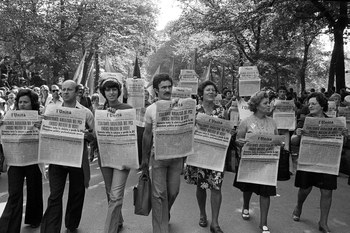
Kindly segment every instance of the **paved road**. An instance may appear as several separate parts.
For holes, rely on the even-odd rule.
[[[297,189],[293,186],[294,180],[294,176],[290,181],[279,182],[277,190],[278,194],[276,197],[272,197],[269,216],[269,226],[272,233],[314,233],[319,232],[317,226],[319,215],[319,204],[320,194],[319,190],[314,189],[306,202],[300,222],[294,222],[290,217],[296,202]],[[259,203],[257,195],[253,195],[251,203],[251,217],[250,221],[243,221],[240,215],[242,203],[242,195],[240,191],[232,186],[234,175],[233,173],[226,173],[223,188],[223,202],[221,208],[219,221],[222,229],[226,233],[254,233],[259,232],[258,226],[259,222]],[[102,176],[95,160],[91,166],[92,177],[88,191],[87,189],[82,220],[78,232],[83,233],[98,233],[103,232],[104,221],[106,216],[107,205]],[[205,233],[209,232],[209,228],[202,228],[198,226],[199,214],[195,196],[195,186],[187,184],[182,180],[180,193],[171,212],[171,220],[170,225],[171,233]],[[338,188],[333,195],[333,201],[329,219],[329,226],[333,233],[350,233],[350,187],[347,183],[347,177],[341,175],[338,179]],[[124,220],[125,218],[123,233],[152,233],[151,217],[138,216],[133,214],[132,191],[133,186],[137,183],[138,174],[131,172],[127,183],[123,210]],[[7,178],[6,174],[1,174],[0,179],[0,213],[7,199]],[[47,200],[49,193],[47,180],[44,183],[44,209],[46,206]],[[38,233],[39,229],[32,229],[23,225],[22,230],[23,233]],[[207,204],[207,213],[210,217],[210,205]],[[62,233],[66,229],[62,226]],[[66,199],[67,193],[64,196]],[[208,202],[210,197],[209,193]]]

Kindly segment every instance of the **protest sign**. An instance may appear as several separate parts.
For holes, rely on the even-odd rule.
[[[101,167],[110,167],[118,169],[133,168],[139,168],[136,128],[136,109],[127,109],[125,110],[117,110],[114,114],[109,112],[106,110],[97,110],[95,113],[95,130],[99,147],[99,151],[101,160]]]
[[[121,73],[103,72],[101,75],[100,81],[101,80],[105,80],[110,78],[118,80],[118,81],[120,84],[121,90],[121,94],[118,99],[121,102],[123,102],[123,92],[124,94],[123,85],[123,75]],[[102,105],[105,103],[105,99],[101,93],[100,95],[99,104]]]
[[[244,98],[241,98],[236,100],[238,108],[239,116],[240,121],[241,121],[252,115],[253,115],[253,114],[252,110],[251,112],[248,106],[248,102],[245,101]]]
[[[275,99],[274,101],[274,105],[273,118],[275,121],[278,129],[285,129],[293,131],[296,127],[296,120],[295,113],[294,108],[295,110],[295,105],[293,100],[281,100]]]
[[[81,167],[84,142],[84,136],[86,112],[82,109],[62,107],[59,107],[48,105],[45,112],[45,116],[42,122],[39,138],[39,161],[42,163],[52,164],[75,167]]]
[[[140,127],[145,127],[145,118],[144,118],[145,116],[146,108],[139,108],[137,109],[136,110],[136,125]]]
[[[226,156],[227,150],[230,142],[231,136],[231,132],[234,127],[233,122],[215,117],[209,116],[202,113],[198,113],[196,120],[196,129],[194,135],[194,154],[187,157],[186,163],[189,165],[223,172]]]
[[[285,137],[281,135],[255,134],[250,134],[245,137],[249,141],[243,146],[237,177],[237,181],[241,182],[252,183],[275,186],[277,185],[277,179],[278,167],[280,151],[280,147],[285,139]]]
[[[167,101],[163,100],[156,102],[156,125],[154,135],[154,144],[155,158],[156,160],[163,159],[167,159],[183,157],[193,154],[193,146],[194,142],[193,138],[194,134],[195,112],[196,101],[188,98],[189,99],[180,99],[176,104],[171,101]]]
[[[239,122],[239,113],[237,103],[237,101],[233,101],[230,108],[229,109],[229,116],[231,123],[232,121],[234,126],[238,126]]]
[[[38,162],[39,129],[34,127],[34,123],[38,121],[38,111],[24,110],[19,110],[17,111],[9,111],[5,114],[1,128],[1,141],[3,148],[4,154],[6,161],[9,166],[25,166],[39,163]]]
[[[301,140],[300,147],[297,170],[338,175],[340,162],[340,158],[343,144],[343,139],[342,132],[345,127],[345,117],[329,118],[324,118],[306,117],[303,129],[304,133]]]
[[[172,92],[172,98],[180,98],[184,99],[187,98],[191,98],[192,88],[180,87],[173,87]]]
[[[144,80],[143,79],[139,79],[130,78],[126,79],[126,84],[128,96],[127,103],[135,108],[144,108],[145,106],[144,84]]]

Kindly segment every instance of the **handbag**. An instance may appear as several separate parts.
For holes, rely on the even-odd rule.
[[[139,178],[138,184],[134,187],[133,191],[134,197],[134,207],[135,207],[134,212],[137,216],[138,215],[148,216],[151,210],[151,199],[152,195],[151,186],[151,180],[149,174],[149,170],[144,168]]]
[[[289,166],[289,159],[290,153],[289,151],[284,149],[285,148],[281,148],[280,152],[280,156],[278,170],[277,180],[280,181],[285,181],[290,179]]]

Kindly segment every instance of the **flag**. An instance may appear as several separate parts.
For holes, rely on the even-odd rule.
[[[95,85],[94,74],[94,65],[95,67],[93,60],[89,70],[87,79],[85,85],[86,86],[88,87],[90,91],[90,95],[94,93],[95,89]]]
[[[112,61],[110,57],[108,56],[106,56],[105,65],[105,71],[107,72],[118,73],[118,72],[114,67],[112,63]]]
[[[74,81],[78,84],[80,84],[82,79],[83,74],[84,62],[85,64],[86,50],[82,58],[76,71],[74,75],[73,80]]]
[[[173,57],[172,64],[169,71],[170,76],[174,79],[175,69],[174,71],[175,65],[175,57]]]
[[[138,77],[136,78],[141,79],[141,75],[139,66],[138,61],[138,57],[136,56],[135,62],[134,66],[133,77]]]
[[[204,72],[202,76],[202,79],[205,81],[209,80],[210,82],[211,80],[211,61],[210,63]]]

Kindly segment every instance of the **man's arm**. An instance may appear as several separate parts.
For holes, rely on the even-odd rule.
[[[146,121],[145,125],[145,129],[143,134],[142,145],[142,161],[141,168],[148,168],[149,162],[149,160],[153,143],[153,136],[152,127],[152,123],[147,123]]]

